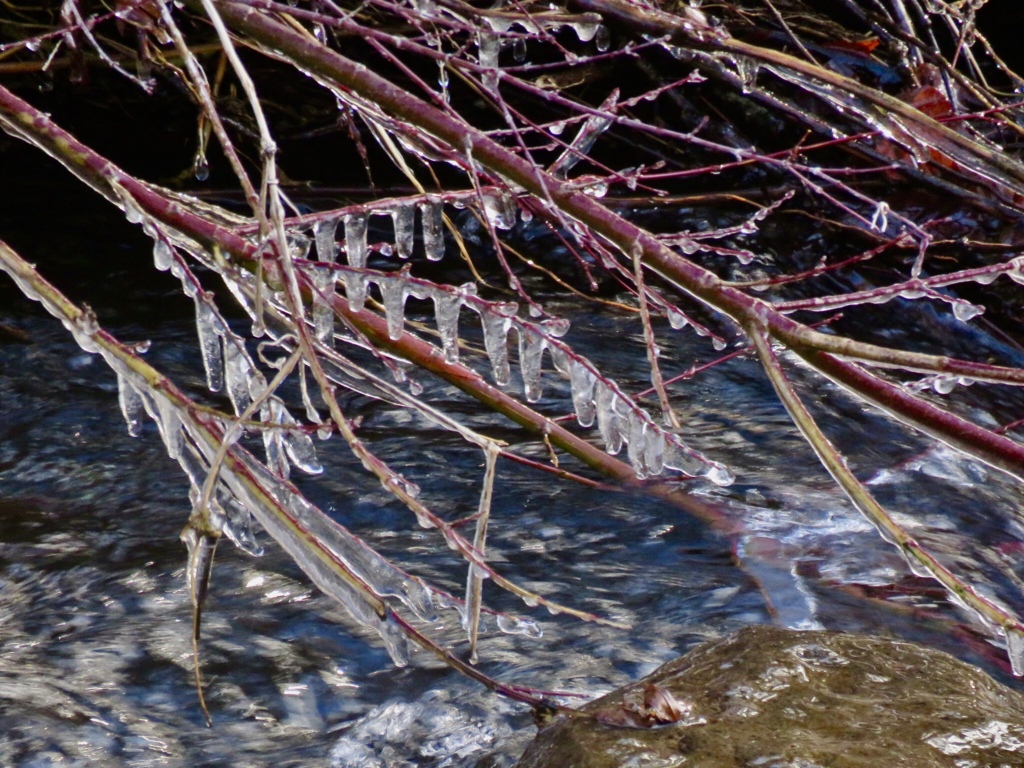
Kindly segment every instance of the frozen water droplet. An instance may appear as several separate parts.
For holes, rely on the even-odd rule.
[[[735,476],[728,468],[721,464],[716,462],[712,462],[709,467],[704,476],[713,483],[719,486],[727,486],[732,484],[735,480]]]
[[[413,255],[414,242],[415,209],[413,205],[402,204],[396,207],[392,212],[396,250],[399,258],[407,259]]]
[[[712,342],[713,348],[717,351],[723,351],[727,346],[727,342],[723,339],[716,336],[712,336]]]
[[[513,60],[518,64],[523,63],[526,59],[527,52],[526,41],[521,37],[517,37],[513,40],[512,47]]]
[[[482,199],[485,216],[490,225],[498,229],[507,230],[511,229],[515,226],[517,218],[517,207],[514,197],[508,191],[503,190],[499,191],[486,191],[482,193]]]
[[[220,320],[210,303],[213,299],[212,294],[197,295],[195,303],[196,311],[196,325],[208,387],[213,392],[219,392],[223,388],[224,378],[224,370],[222,348],[220,333]]]
[[[678,330],[684,328],[688,323],[687,317],[680,311],[674,307],[670,306],[667,310],[667,314],[669,322],[671,328]]]
[[[143,415],[144,411],[143,402],[139,393],[123,374],[118,373],[117,377],[119,400],[120,407],[126,422],[129,434],[133,437],[139,436],[143,429]]]
[[[594,43],[597,50],[602,53],[609,50],[611,42],[611,37],[608,29],[605,25],[600,24],[597,29],[594,38]]]
[[[563,133],[566,126],[566,121],[559,121],[551,124],[548,128],[549,132],[554,135],[560,135]]]
[[[984,311],[984,307],[979,306],[963,300],[955,300],[953,303],[953,313],[957,320],[961,322],[968,322],[975,317],[981,315]]]
[[[500,631],[507,634],[523,635],[533,639],[540,639],[544,634],[535,621],[507,615],[505,614],[498,614],[496,622],[497,626]]]
[[[511,317],[488,310],[481,311],[481,321],[484,337],[485,348],[491,365],[495,383],[501,386],[507,386],[511,379],[511,374],[507,351],[507,336],[511,327]],[[515,314],[514,308],[510,314]]]
[[[331,263],[335,262],[337,253],[336,236],[337,220],[324,220],[316,223],[313,229],[315,242],[316,246],[317,256],[320,261]]]
[[[594,18],[589,18],[585,21],[576,22],[570,25],[575,31],[580,42],[584,43],[589,42],[596,36],[600,27],[600,17],[594,14]]]
[[[436,200],[428,200],[419,204],[421,220],[423,243],[425,254],[428,260],[437,262],[443,258],[445,247],[443,227],[443,207],[441,202]]]
[[[161,239],[157,239],[154,243],[153,254],[155,268],[160,271],[166,271],[170,269],[173,259],[173,249],[167,242]]]
[[[594,374],[580,362],[573,360],[570,364],[570,384],[573,403],[579,424],[583,427],[590,427],[593,423],[596,412],[594,400],[594,390],[597,380]]]
[[[389,337],[395,341],[402,336],[404,326],[404,311],[405,303],[408,293],[406,279],[401,276],[379,279],[377,280],[385,310]]]
[[[547,344],[546,339],[527,325],[517,325],[519,341],[520,366],[526,400],[531,403],[539,401],[542,395],[541,376],[542,353]]]
[[[946,395],[952,392],[956,385],[956,377],[948,375],[938,375],[932,381],[932,387],[937,394]]]
[[[201,182],[205,181],[209,178],[210,172],[209,164],[205,156],[201,151],[195,155],[193,166],[193,172],[195,179]]]

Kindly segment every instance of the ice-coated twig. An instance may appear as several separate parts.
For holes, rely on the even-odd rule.
[[[487,534],[496,469],[496,464],[500,451],[494,443],[489,443],[485,451],[485,469],[480,499],[476,519],[476,525],[473,545],[483,558],[485,554]],[[476,568],[470,565],[467,570],[466,604],[463,622],[468,635],[470,659],[471,663],[477,663],[477,646],[479,634],[483,576]]]
[[[568,173],[581,159],[587,155],[600,136],[613,123],[619,92],[616,87],[599,107],[599,111],[606,114],[591,114],[587,119],[570,145],[552,165],[549,171],[554,177],[564,179]]]
[[[843,458],[820,429],[790,383],[767,337],[762,330],[752,326],[748,328],[748,335],[779,397],[797,426],[824,466],[863,515],[874,525],[885,540],[899,548],[915,573],[932,577],[945,587],[952,598],[968,607],[988,626],[1004,636],[1015,675],[1024,675],[1024,625],[1018,617],[986,598],[940,563],[903,529],[874,498],[849,468]]]

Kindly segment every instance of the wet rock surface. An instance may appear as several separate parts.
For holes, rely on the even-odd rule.
[[[596,717],[561,718],[542,731],[517,764],[517,768],[669,768],[674,766],[788,768],[855,768],[1024,766],[1024,696],[994,681],[984,673],[944,653],[913,644],[851,634],[817,631],[803,632],[758,625],[702,646],[662,667],[645,679],[617,690],[582,708]],[[673,705],[665,709],[676,722],[650,727],[626,727],[612,723],[650,721],[650,700],[663,703],[667,695]]]

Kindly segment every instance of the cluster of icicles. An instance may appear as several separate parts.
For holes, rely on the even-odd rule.
[[[364,307],[370,282],[378,286],[391,339],[399,339],[404,331],[406,299],[433,300],[436,326],[446,361],[455,364],[459,358],[459,315],[464,306],[479,314],[486,351],[495,383],[504,388],[512,379],[507,349],[509,332],[514,328],[518,337],[519,365],[526,400],[533,404],[542,398],[542,356],[547,349],[555,369],[569,380],[576,418],[582,427],[590,427],[596,422],[607,453],[617,455],[625,446],[630,464],[639,478],[660,474],[665,469],[676,470],[692,476],[702,476],[721,486],[733,482],[732,473],[721,463],[713,461],[661,427],[611,380],[601,375],[592,364],[560,339],[570,328],[565,319],[534,321],[517,318],[518,303],[487,301],[478,297],[473,282],[455,288],[412,277],[403,271],[386,273],[366,269],[368,251],[366,214],[350,214],[337,219],[320,220],[312,230],[319,262],[305,262],[315,289],[313,316],[317,334],[323,342],[333,339],[334,315],[330,305],[336,281],[341,274],[349,305],[357,311]],[[403,204],[388,213],[394,221],[395,253],[405,259],[413,253],[415,210],[411,204]],[[440,202],[420,203],[424,249],[428,258],[435,259],[443,250],[443,239],[439,240],[441,213]],[[484,208],[491,224],[507,230],[514,224],[514,202],[502,200]],[[337,225],[344,226],[344,248],[349,267],[335,265]]]
[[[180,464],[190,480],[193,503],[198,504],[218,447],[203,431],[211,424],[244,465],[240,473],[221,466],[207,506],[214,524],[239,547],[254,555],[262,551],[253,531],[253,519],[288,553],[320,589],[339,600],[356,619],[379,633],[396,665],[408,662],[408,639],[390,614],[380,617],[365,593],[325,564],[307,546],[312,536],[377,596],[397,598],[422,620],[434,622],[439,608],[451,608],[463,613],[465,605],[396,567],[304,499],[287,480],[291,465],[308,474],[323,472],[309,431],[301,427],[278,396],[266,396],[267,381],[247,350],[244,338],[234,333],[171,242],[182,245],[183,239],[157,225],[124,199],[128,220],[140,223],[154,239],[154,266],[181,279],[184,293],[195,301],[197,330],[208,386],[213,391],[225,391],[239,417],[258,399],[260,421],[272,427],[261,429],[267,457],[265,466],[237,444],[244,430],[182,407],[129,366],[93,342],[94,327],[68,326],[85,351],[101,353],[117,374],[120,405],[131,435],[141,434],[145,414],[156,423],[170,456]],[[608,452],[616,455],[624,446],[637,476],[656,475],[669,468],[725,485],[733,481],[731,473],[656,424],[649,414],[560,339],[569,329],[568,321],[555,319],[532,321],[518,318],[516,303],[486,301],[476,296],[476,285],[444,286],[415,278],[403,272],[382,273],[367,269],[367,217],[365,213],[319,222],[313,232],[318,261],[297,261],[316,289],[312,320],[320,341],[334,343],[334,315],[329,305],[339,275],[352,308],[363,308],[371,282],[379,289],[391,337],[403,334],[406,298],[432,299],[443,353],[448,362],[458,362],[459,314],[464,305],[480,315],[486,350],[497,385],[506,386],[512,378],[507,349],[508,335],[514,327],[518,334],[520,367],[527,401],[540,400],[542,357],[547,348],[555,368],[569,381],[575,412],[581,427],[597,426]],[[395,254],[407,258],[413,253],[416,208],[422,217],[421,237],[426,256],[434,261],[443,257],[442,202],[428,200],[389,211],[395,223]],[[507,229],[515,224],[515,202],[498,198],[483,209],[491,224]],[[539,628],[531,621],[501,614],[496,623],[502,632],[538,636]],[[251,297],[239,289],[240,275],[223,275],[245,309],[254,312]],[[343,222],[347,265],[336,264],[336,227]],[[212,267],[203,253],[196,256]],[[309,418],[319,424],[312,408]]]

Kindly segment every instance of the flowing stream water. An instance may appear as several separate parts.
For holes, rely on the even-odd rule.
[[[201,645],[204,678],[214,726],[208,729],[197,702],[191,662],[191,610],[185,584],[185,550],[178,537],[189,513],[186,479],[167,455],[152,423],[132,439],[118,409],[116,378],[99,357],[83,353],[59,325],[0,279],[0,284],[0,481],[0,766],[339,766],[510,766],[535,731],[529,712],[465,680],[422,652],[404,669],[394,668],[377,638],[361,630],[268,540],[263,557],[251,557],[224,543],[219,547]],[[702,480],[688,484],[696,498],[736,525],[728,536],[671,504],[641,493],[590,489],[500,460],[488,549],[496,566],[512,579],[557,601],[632,625],[626,631],[546,614],[484,585],[487,605],[535,619],[544,637],[483,633],[480,668],[505,681],[592,697],[639,677],[698,643],[751,623],[850,630],[916,640],[953,653],[1016,687],[1003,649],[933,583],[912,573],[901,556],[852,508],[802,442],[754,361],[739,358],[676,387],[681,418],[696,447],[730,467],[738,479],[725,489]],[[1003,475],[916,436],[790,364],[792,374],[861,478],[921,542],[966,578],[1020,613],[1024,611],[1020,490]],[[134,239],[85,241],[82,230],[40,235],[28,256],[75,298],[92,301],[102,324],[125,341],[151,340],[150,361],[196,393],[204,387],[191,306],[165,276],[131,277],[131,301],[125,302],[124,275],[150,263],[149,246]],[[366,474],[340,441],[319,444],[324,475],[297,481],[309,498],[385,555],[456,594],[464,589],[465,571],[435,532],[425,530]],[[482,455],[452,435],[391,406],[352,395],[342,403],[376,453],[421,486],[424,499],[451,518],[474,512],[480,492]],[[572,343],[608,375],[633,392],[645,387],[646,362],[638,324],[612,311],[568,302],[556,309],[573,320]],[[472,402],[423,377],[424,397],[542,461],[547,451]],[[665,326],[662,362],[668,375],[718,356],[709,341]],[[977,386],[954,393],[978,418],[1009,421],[1021,398]],[[903,333],[942,336],[950,319],[902,301],[882,311],[898,312]],[[540,408],[552,414],[573,412],[567,382],[547,371]],[[1016,353],[979,330],[969,341],[1018,366]],[[444,642],[465,646],[457,614],[429,631]]]

